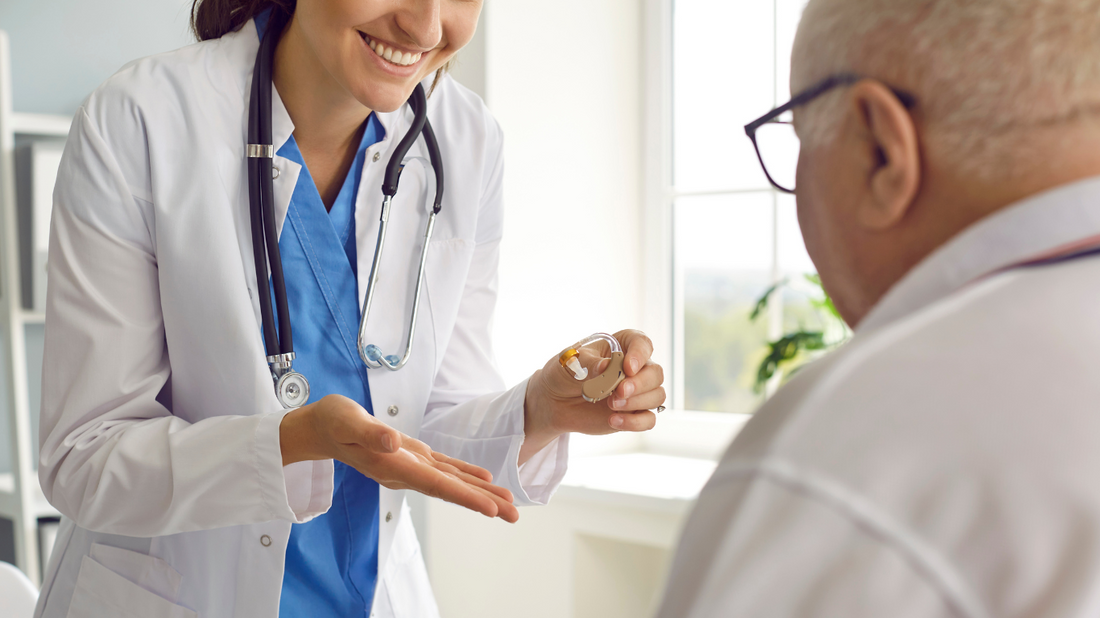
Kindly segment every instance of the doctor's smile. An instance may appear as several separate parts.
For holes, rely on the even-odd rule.
[[[403,67],[414,67],[420,60],[425,52],[404,51],[391,44],[385,43],[371,37],[364,33],[360,32],[360,35],[370,48],[379,57],[383,58],[387,63]]]

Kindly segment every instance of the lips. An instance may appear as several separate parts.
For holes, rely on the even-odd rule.
[[[415,64],[422,58],[422,52],[405,52],[386,45],[373,39],[364,33],[360,33],[371,49],[380,57],[386,61],[397,66],[409,66]]]

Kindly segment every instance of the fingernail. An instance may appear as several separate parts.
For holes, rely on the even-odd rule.
[[[626,399],[614,399],[612,402],[613,407],[617,408],[621,408],[625,407],[626,403]]]
[[[612,416],[610,420],[610,424],[613,428],[617,429],[622,427],[624,421],[621,416]]]
[[[387,452],[392,452],[394,451],[392,438],[389,434],[383,435],[383,436],[381,441],[384,449]]]
[[[631,382],[627,382],[623,384],[623,397],[628,398],[633,394],[635,390],[635,385]]]
[[[632,373],[636,374],[638,371],[640,363],[637,358],[631,358],[630,363]]]

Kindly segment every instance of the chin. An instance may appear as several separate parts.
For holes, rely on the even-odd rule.
[[[355,98],[367,108],[380,113],[388,113],[400,109],[406,102],[418,82],[411,85],[399,86],[389,84],[367,91],[355,92]]]

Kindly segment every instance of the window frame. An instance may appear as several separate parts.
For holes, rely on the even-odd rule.
[[[673,43],[674,0],[644,0],[642,41],[644,57],[643,72],[643,101],[644,195],[642,230],[643,238],[643,324],[653,339],[672,344],[658,347],[655,358],[666,370],[666,387],[670,409],[660,420],[658,428],[665,424],[672,433],[699,432],[698,442],[707,443],[701,428],[718,421],[738,428],[749,415],[733,412],[712,412],[685,410],[684,361],[683,278],[676,276],[674,236],[675,202],[682,197],[770,193],[772,205],[772,283],[780,281],[783,275],[779,270],[779,232],[780,192],[773,188],[703,191],[678,191],[673,181],[674,149]],[[768,339],[773,340],[782,336],[783,322],[782,294],[775,294],[768,308]],[[778,77],[779,35],[779,2],[773,0],[773,71]],[[657,431],[646,448],[661,450],[662,431]],[[772,108],[779,104],[780,84],[774,83]],[[770,396],[779,385],[774,379],[766,388],[765,397]],[[707,448],[699,454],[709,457],[711,449]],[[747,139],[744,147],[752,147]]]

